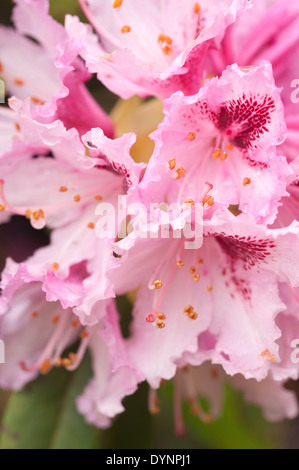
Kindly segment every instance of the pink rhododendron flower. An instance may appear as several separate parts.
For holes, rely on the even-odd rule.
[[[49,0],[14,0],[13,27],[0,26],[0,70],[9,100],[0,110],[0,226],[3,230],[14,215],[22,216],[35,230],[48,230],[48,244],[27,252],[20,262],[7,256],[0,283],[0,339],[6,342],[6,363],[0,365],[0,387],[15,390],[57,366],[72,371],[79,366],[88,349],[91,353],[93,376],[77,400],[77,408],[90,424],[107,429],[116,415],[124,411],[123,398],[132,394],[143,380],[149,384],[149,410],[158,413],[159,386],[166,380],[174,380],[174,413],[176,434],[184,434],[182,401],[188,401],[192,413],[207,423],[222,413],[223,389],[226,383],[243,392],[245,399],[259,405],[270,422],[299,414],[295,395],[284,387],[289,379],[298,380],[299,366],[291,354],[299,331],[298,305],[299,299],[299,178],[298,113],[292,92],[298,68],[299,6],[279,0],[264,0],[254,3],[243,0],[176,1],[114,0],[79,0],[90,26],[67,14],[64,27],[49,16]],[[151,135],[154,150],[147,166],[148,152],[144,141],[162,116],[141,124],[144,139],[138,141],[138,160],[131,157],[136,138],[130,128],[132,121],[147,117],[133,104],[130,118],[114,131],[114,124],[85,86],[93,74],[120,98],[157,96],[155,103],[164,108],[164,118]],[[132,322],[128,338],[122,331],[114,297],[127,294],[134,299]],[[199,397],[209,400],[209,411],[201,409]]]
[[[73,370],[78,367],[87,349],[90,348],[94,358],[93,369],[95,378],[87,387],[84,393],[78,400],[79,411],[86,415],[88,421],[102,427],[108,427],[111,418],[124,410],[121,404],[122,399],[136,390],[138,375],[126,355],[125,346],[119,330],[118,319],[113,301],[97,303],[97,314],[99,321],[95,327],[83,327],[70,308],[63,310],[59,302],[47,302],[39,282],[33,282],[23,269],[18,276],[17,284],[6,296],[6,284],[10,282],[9,276],[5,275],[2,284],[5,291],[0,303],[0,322],[1,334],[5,339],[8,360],[1,368],[0,384],[1,388],[19,390],[29,381],[36,377],[38,373],[47,373],[54,366],[63,366],[69,370]],[[77,338],[82,338],[77,352],[70,352],[66,358],[63,354],[66,347],[72,345]],[[96,380],[100,380],[100,387],[92,391]]]
[[[13,19],[16,29],[5,27],[0,27],[0,40],[1,74],[5,82],[7,93],[23,100],[28,99],[33,107],[33,117],[42,122],[51,122],[56,119],[61,119],[67,128],[76,127],[79,132],[83,134],[92,127],[101,124],[104,131],[110,138],[113,134],[113,125],[108,117],[95,101],[85,87],[84,83],[91,78],[84,64],[78,57],[78,46],[75,40],[69,41],[63,26],[53,20],[48,13],[49,7],[48,0],[16,0],[17,4],[13,13]]]
[[[221,0],[216,3],[207,1],[196,2],[192,0],[186,1],[182,12],[181,2],[155,0],[149,3],[145,1],[120,1],[108,2],[104,0],[82,0],[80,3],[85,14],[99,35],[100,43],[87,26],[79,23],[77,18],[67,17],[66,26],[69,35],[74,38],[80,37],[82,41],[82,54],[90,71],[97,74],[99,79],[112,91],[125,99],[135,94],[143,96],[152,95],[167,97],[177,90],[181,90],[188,94],[196,93],[201,83],[205,54],[208,48],[213,46],[216,37],[222,37],[227,26],[234,22],[246,5],[246,0]]]
[[[280,198],[286,194],[286,178],[291,172],[285,158],[277,155],[276,146],[285,139],[285,127],[283,117],[283,109],[278,90],[274,85],[270,63],[264,62],[258,67],[248,70],[242,70],[235,65],[228,67],[221,77],[207,81],[204,87],[200,89],[197,95],[186,97],[179,91],[165,102],[164,111],[166,117],[153,136],[156,146],[144,178],[141,184],[139,193],[145,202],[148,195],[156,201],[162,201],[167,187],[167,200],[182,203],[190,198],[195,202],[202,202],[201,195],[206,181],[211,185],[210,198],[207,203],[214,201],[226,205],[239,205],[239,209],[254,216],[257,222],[270,221],[275,217]]]
[[[282,88],[282,98],[285,109],[285,116],[288,132],[286,143],[282,146],[282,152],[290,159],[295,157],[299,154],[298,139],[298,132],[299,126],[297,93],[295,89],[299,74],[298,46],[299,42],[299,6],[297,2],[285,2],[281,0],[264,0],[252,3],[251,8],[245,9],[238,21],[228,28],[221,43],[220,48],[209,51],[209,57],[207,61],[207,72],[221,75],[223,69],[228,65],[235,62],[240,66],[247,66],[251,64],[258,64],[265,59],[271,61],[276,85]]]

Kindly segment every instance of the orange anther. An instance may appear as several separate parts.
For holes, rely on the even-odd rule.
[[[188,135],[188,140],[190,141],[194,141],[196,137],[196,133],[194,132],[189,132]]]
[[[54,315],[52,318],[52,322],[53,324],[57,324],[59,322],[60,318],[60,316],[58,315]]]
[[[167,45],[162,48],[164,49],[162,49],[165,55],[170,55],[172,52],[172,48],[169,46]]]
[[[161,312],[157,312],[156,315],[156,316],[159,320],[163,320],[167,318],[166,317],[165,314]]]
[[[226,161],[228,156],[228,153],[227,152],[223,152],[221,155],[220,160],[222,161]]]
[[[198,2],[196,2],[194,6],[194,13],[198,14],[200,10],[200,6]]]
[[[214,202],[214,198],[212,196],[208,195],[204,198],[203,203],[204,207],[208,207],[212,206]]]
[[[160,289],[162,286],[162,281],[160,280],[156,280],[156,282],[155,280],[153,284],[155,288],[156,289]]]
[[[131,27],[128,25],[126,25],[121,28],[121,33],[129,33],[131,31]]]
[[[243,186],[249,185],[251,182],[251,178],[249,177],[245,177],[243,180]]]
[[[189,198],[190,199],[185,200],[184,204],[190,204],[193,208],[195,204],[193,200],[194,199]]]
[[[168,162],[169,168],[171,170],[173,170],[175,167],[176,166],[176,162],[175,158],[170,158]]]
[[[216,148],[213,152],[212,156],[214,158],[212,159],[217,159],[221,157],[221,150],[218,148]]]
[[[174,178],[177,180],[181,179],[184,175],[185,173],[185,169],[182,167],[181,167],[177,169],[175,173],[176,177]]]
[[[21,79],[15,79],[14,81],[15,85],[22,86],[25,84],[23,80]]]
[[[123,1],[124,0],[115,0],[113,4],[113,8],[118,8],[122,5]]]
[[[88,337],[89,335],[88,331],[84,330],[83,330],[80,335],[81,339],[84,339]]]
[[[40,370],[42,374],[44,374],[48,373],[52,366],[52,364],[50,360],[48,359],[46,359],[42,364],[40,367]]]

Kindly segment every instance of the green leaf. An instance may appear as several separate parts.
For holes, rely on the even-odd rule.
[[[86,357],[76,372],[70,373],[63,369],[55,369],[47,375],[39,377],[36,381],[28,385],[23,391],[11,394],[10,398],[3,417],[0,438],[0,449],[91,449],[100,448],[100,435],[99,431],[85,423],[84,418],[78,414],[75,405],[75,399],[82,391],[90,376],[90,369],[89,358]]]

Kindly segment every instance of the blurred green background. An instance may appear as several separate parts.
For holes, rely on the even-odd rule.
[[[244,403],[240,394],[227,387],[225,393],[225,402],[223,415],[217,422],[205,424],[190,414],[187,404],[184,408],[184,412],[187,434],[181,438],[174,435],[172,384],[168,383],[159,390],[159,397],[161,401],[161,413],[153,416],[148,413],[148,388],[145,383],[140,386],[138,392],[124,400],[126,411],[116,419],[110,429],[102,431],[86,424],[81,416],[76,412],[74,400],[81,393],[91,374],[90,360],[87,356],[78,371],[71,374],[61,369],[56,369],[27,386],[21,393],[10,393],[0,390],[0,449],[7,449],[140,449],[240,449],[299,448],[299,419],[278,424],[272,424],[265,422],[258,408]],[[18,260],[19,255],[15,248],[21,242],[14,240],[13,233],[22,233],[23,246],[40,245],[47,243],[47,234],[43,232],[36,233],[27,223],[14,217],[12,223],[0,226],[0,270],[3,265],[5,257],[9,255]],[[80,9],[76,0],[50,0],[51,14],[63,24],[65,13],[81,15]],[[104,89],[96,80],[92,80],[89,87],[102,106],[109,111],[115,102],[115,97]],[[131,311],[131,306],[127,299],[121,297],[118,302],[124,332],[128,329]],[[9,25],[12,5],[11,0],[1,0],[0,23]],[[298,392],[298,384],[292,383],[289,387]]]

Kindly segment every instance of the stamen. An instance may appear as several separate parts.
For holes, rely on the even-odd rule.
[[[185,200],[184,204],[190,204],[192,208],[193,206],[194,208],[195,203],[194,203],[193,199],[189,198],[190,199]]]
[[[162,49],[165,55],[170,55],[172,53],[172,49],[171,47],[167,45],[168,46],[164,46],[163,49]]]
[[[45,218],[44,211],[41,209],[39,209],[31,213],[32,218],[36,221],[37,221],[41,218]]]
[[[40,372],[43,374],[47,374],[50,370],[52,366],[52,364],[50,360],[48,359],[46,359],[42,364],[40,367]]]
[[[122,5],[123,1],[124,0],[115,0],[113,4],[113,8],[118,8]]]
[[[204,198],[203,203],[204,207],[209,207],[213,205],[214,203],[214,198],[212,196],[208,195]]]
[[[28,219],[30,219],[32,212],[30,209],[27,209],[25,213],[25,217]]]
[[[98,201],[100,201],[104,198],[101,197],[103,196],[98,195],[94,196],[94,199]]]
[[[3,64],[0,62],[0,72],[1,74],[4,70]]]
[[[249,177],[245,177],[243,180],[243,186],[249,185],[251,182],[251,178]]]
[[[153,284],[155,289],[160,289],[162,286],[162,281],[160,280],[155,280]]]
[[[81,339],[84,339],[88,337],[89,335],[89,334],[87,330],[83,330],[80,335]]]
[[[202,258],[198,258],[197,261],[198,264],[202,265],[203,263],[203,259]]]
[[[274,355],[267,349],[263,351],[260,355],[262,357],[266,358],[268,360],[272,361],[274,364],[276,361],[275,355]]]
[[[228,144],[226,148],[227,148],[227,150],[231,151],[235,148],[234,147],[232,144]]]
[[[173,170],[174,169],[176,165],[176,161],[175,158],[170,158],[172,159],[169,159],[168,163],[170,171],[171,170]]]
[[[166,319],[166,315],[165,314],[161,312],[157,312],[156,315],[156,317],[160,320],[164,320]]]
[[[189,132],[188,135],[188,140],[190,141],[194,141],[196,137],[196,133],[194,132]]]
[[[131,31],[131,27],[128,25],[126,25],[121,28],[121,33],[129,33]]]
[[[178,267],[183,267],[184,266],[184,262],[180,260],[176,260],[178,261],[176,263]]]
[[[195,266],[191,266],[189,270],[190,273],[193,274],[196,272],[196,267]]]
[[[73,363],[77,361],[78,358],[76,354],[74,353],[69,353],[69,357],[70,359]]]
[[[149,412],[154,415],[160,413],[160,401],[157,395],[156,389],[150,388],[149,393],[149,399],[148,403],[149,407]]]
[[[20,124],[17,122],[15,122],[15,127],[18,132],[22,131],[21,130]]]
[[[95,228],[95,224],[93,222],[89,222],[87,225],[88,228],[90,229],[94,229]]]
[[[37,311],[33,311],[31,314],[32,319],[33,318],[36,318],[38,316],[38,312]]]
[[[183,419],[182,406],[182,375],[181,371],[178,370],[176,376],[175,374],[174,383],[174,403],[173,401],[174,409],[175,432],[176,436],[177,435],[181,436],[185,434],[185,428]]]
[[[165,323],[161,320],[158,320],[156,324],[159,329],[161,329],[165,327]]]
[[[62,361],[62,366],[66,368],[70,367],[72,364],[72,363],[71,359],[67,358],[63,358]]]
[[[196,274],[193,276],[193,280],[197,282],[200,280],[200,274],[196,273],[198,274]]]
[[[228,153],[227,152],[223,152],[220,158],[221,161],[226,161],[228,156]]]
[[[78,327],[80,323],[79,322],[79,321],[75,319],[75,321],[74,319],[71,323],[71,327],[75,329],[76,328]]]
[[[52,318],[52,322],[53,324],[57,324],[59,322],[60,318],[60,316],[58,315],[54,315]]]
[[[65,186],[61,186],[59,189],[60,192],[67,192],[68,190],[69,189]]]
[[[161,33],[160,35],[159,33],[158,39],[158,43],[161,44],[165,41],[165,35]]]
[[[81,198],[81,196],[77,194],[77,195],[74,196],[74,202],[80,202]]]
[[[0,204],[0,212],[3,212],[6,208],[6,207],[4,204]]]
[[[198,2],[196,2],[194,6],[194,13],[197,14],[198,14],[200,10],[200,6]]]
[[[32,98],[31,96],[31,100],[34,104],[41,105],[45,104],[45,101],[42,100],[38,98],[33,96]]]
[[[184,309],[184,313],[190,314],[189,313],[193,312],[193,306],[189,305],[187,305]]]
[[[188,317],[192,320],[196,320],[198,318],[198,314],[195,312],[193,311],[188,313]]]
[[[26,83],[21,79],[15,79],[14,81],[15,85],[20,86],[22,86]]]
[[[216,148],[213,152],[212,156],[214,158],[212,159],[217,159],[221,157],[221,150],[218,148]]]
[[[51,265],[53,269],[57,271],[59,268],[60,267],[58,263],[57,262],[53,262],[55,263],[51,263],[53,264]]]
[[[178,168],[174,174],[175,179],[177,180],[181,179],[184,175],[185,173],[185,169],[183,167],[179,167],[181,168]]]
[[[206,290],[209,292],[211,292],[213,287],[211,286],[213,285],[209,284],[206,286]]]

